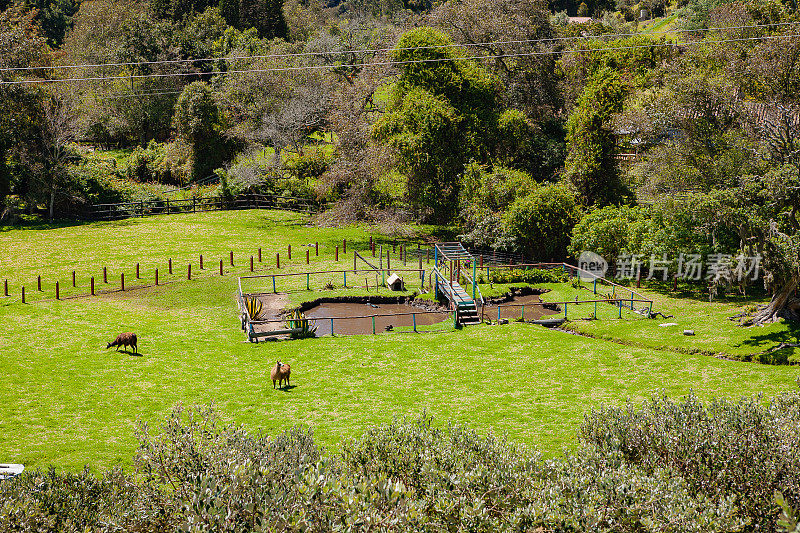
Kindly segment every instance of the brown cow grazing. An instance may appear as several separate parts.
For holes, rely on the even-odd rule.
[[[273,388],[275,388],[276,379],[278,382],[278,387],[281,388],[284,380],[286,381],[286,385],[289,386],[289,381],[291,369],[289,364],[282,363],[278,360],[276,364],[271,371],[271,378],[273,382]]]
[[[120,347],[126,347],[131,346],[133,349],[133,354],[138,352],[137,342],[137,338],[136,334],[128,332],[129,333],[120,333],[113,342],[107,344],[107,349],[113,346],[116,346],[118,351]]]

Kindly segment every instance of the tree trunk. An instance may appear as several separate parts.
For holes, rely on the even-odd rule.
[[[794,292],[798,285],[798,280],[793,279],[784,285],[782,289],[774,294],[769,304],[754,315],[752,325],[761,325],[778,321],[780,317],[791,322],[800,323],[800,298],[794,297]]]
[[[50,192],[49,207],[49,221],[53,223],[54,217],[54,208],[55,190],[54,185]]]

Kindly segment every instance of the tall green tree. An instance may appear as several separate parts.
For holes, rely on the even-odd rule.
[[[213,98],[211,88],[205,82],[194,82],[186,86],[177,100],[173,122],[179,141],[184,143],[191,147],[192,157],[192,165],[191,178],[196,179],[206,177],[223,163],[229,154],[229,148],[222,134],[223,126],[219,110]]]
[[[421,217],[440,222],[452,220],[457,206],[459,177],[469,159],[486,161],[491,153],[497,130],[497,102],[495,81],[481,67],[463,57],[448,36],[434,29],[423,27],[404,33],[391,55],[392,59],[401,63],[399,78],[393,89],[387,113],[375,124],[375,136],[395,149],[400,166],[407,176],[407,201]]]
[[[34,133],[38,106],[42,93],[38,86],[21,84],[1,84],[0,89],[0,202],[13,191],[14,177],[9,162],[19,160],[20,151],[24,148]],[[0,13],[0,66],[7,68],[38,66],[49,65],[50,57],[44,38],[40,36],[34,20],[35,12],[26,11],[19,4]],[[7,82],[21,79],[22,71],[0,70],[0,81]]]
[[[588,205],[604,205],[617,203],[628,194],[620,178],[617,164],[614,157],[616,149],[614,134],[609,123],[613,114],[621,110],[627,92],[618,73],[607,67],[600,70],[590,79],[567,122],[567,143],[568,153],[565,166],[565,175],[577,191],[581,201]]]

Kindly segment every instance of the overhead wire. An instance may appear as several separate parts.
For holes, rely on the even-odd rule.
[[[123,62],[94,63],[63,65],[53,65],[14,67],[0,67],[0,72],[15,72],[35,70],[48,70],[110,67],[179,64],[199,62],[228,61],[251,59],[277,59],[384,52],[396,51],[426,50],[458,47],[463,48],[508,44],[532,44],[579,40],[602,39],[616,37],[649,36],[667,34],[697,33],[704,32],[770,28],[781,26],[797,26],[800,22],[783,22],[781,23],[734,26],[725,26],[688,30],[668,30],[645,33],[639,32],[593,35],[568,36],[560,37],[516,40],[501,40],[472,43],[455,43],[414,47],[358,49],[353,49],[337,51],[319,51],[273,54],[228,56],[220,56],[208,58],[191,58],[181,59]]]
[[[557,51],[541,51],[473,56],[391,61],[382,61],[349,65],[333,64],[295,66],[284,67],[237,69],[208,73],[188,72],[137,74],[114,76],[93,76],[69,78],[39,79],[28,79],[0,81],[0,85],[39,84],[52,83],[145,79],[196,76],[203,74],[235,74],[277,72],[284,72],[341,68],[345,66],[356,68],[449,62],[537,56],[606,51],[613,51],[648,48],[681,47],[693,46],[705,44],[716,44],[733,42],[760,41],[798,37],[798,35],[775,35],[765,36],[692,42],[654,43],[639,45],[599,48],[574,49]]]

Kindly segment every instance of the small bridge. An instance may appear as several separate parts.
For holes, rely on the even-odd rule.
[[[456,323],[463,325],[471,325],[480,324],[479,306],[482,307],[484,303],[480,290],[474,280],[476,273],[476,259],[463,246],[460,242],[445,242],[436,244],[434,248],[434,265],[431,272],[431,278],[434,283],[434,295],[438,298],[440,293],[446,297],[456,314]],[[472,294],[471,296],[459,282],[463,278],[466,284],[471,285]],[[472,267],[472,277],[465,271],[461,269],[468,265]]]

